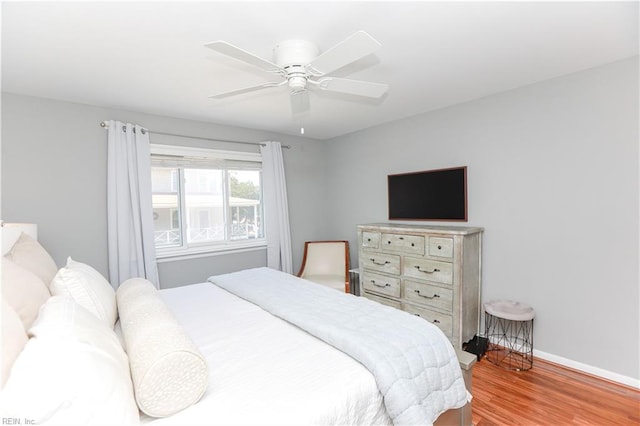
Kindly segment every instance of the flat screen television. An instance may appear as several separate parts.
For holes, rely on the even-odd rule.
[[[458,167],[409,173],[388,175],[388,207],[390,220],[467,221],[467,201],[466,166]]]

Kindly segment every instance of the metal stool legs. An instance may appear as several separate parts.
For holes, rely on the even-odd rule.
[[[533,362],[533,319],[525,321],[518,321],[510,320],[498,317],[485,312],[485,334],[488,339],[488,345],[486,357],[489,361],[506,369],[520,371],[532,368]]]

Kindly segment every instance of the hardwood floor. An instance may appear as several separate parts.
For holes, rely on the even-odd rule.
[[[640,391],[535,358],[532,370],[520,372],[506,370],[483,359],[475,365],[473,372],[473,386],[472,419],[476,426],[503,425],[640,425]]]

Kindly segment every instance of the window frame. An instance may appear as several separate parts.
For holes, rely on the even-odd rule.
[[[186,200],[184,169],[189,166],[172,166],[178,169],[178,196],[180,204],[178,210],[181,238],[181,245],[166,247],[154,247],[156,252],[156,258],[158,262],[169,261],[178,258],[191,258],[232,253],[267,248],[266,233],[264,218],[264,195],[261,196],[261,207],[263,222],[262,237],[248,240],[232,240],[229,233],[232,225],[228,220],[232,216],[229,201],[229,170],[235,170],[231,168],[220,168],[223,176],[223,184],[225,239],[221,241],[188,243],[187,233]],[[252,152],[236,151],[158,144],[150,144],[151,155],[205,158],[253,162],[260,163],[260,189],[263,195],[262,162],[261,154]],[[151,168],[158,167],[152,164]]]

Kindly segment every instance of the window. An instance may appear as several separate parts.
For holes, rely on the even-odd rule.
[[[261,177],[261,158],[259,154],[158,145],[151,145],[153,209],[155,241],[158,258],[180,255],[242,248],[265,245],[263,221],[263,210]]]

